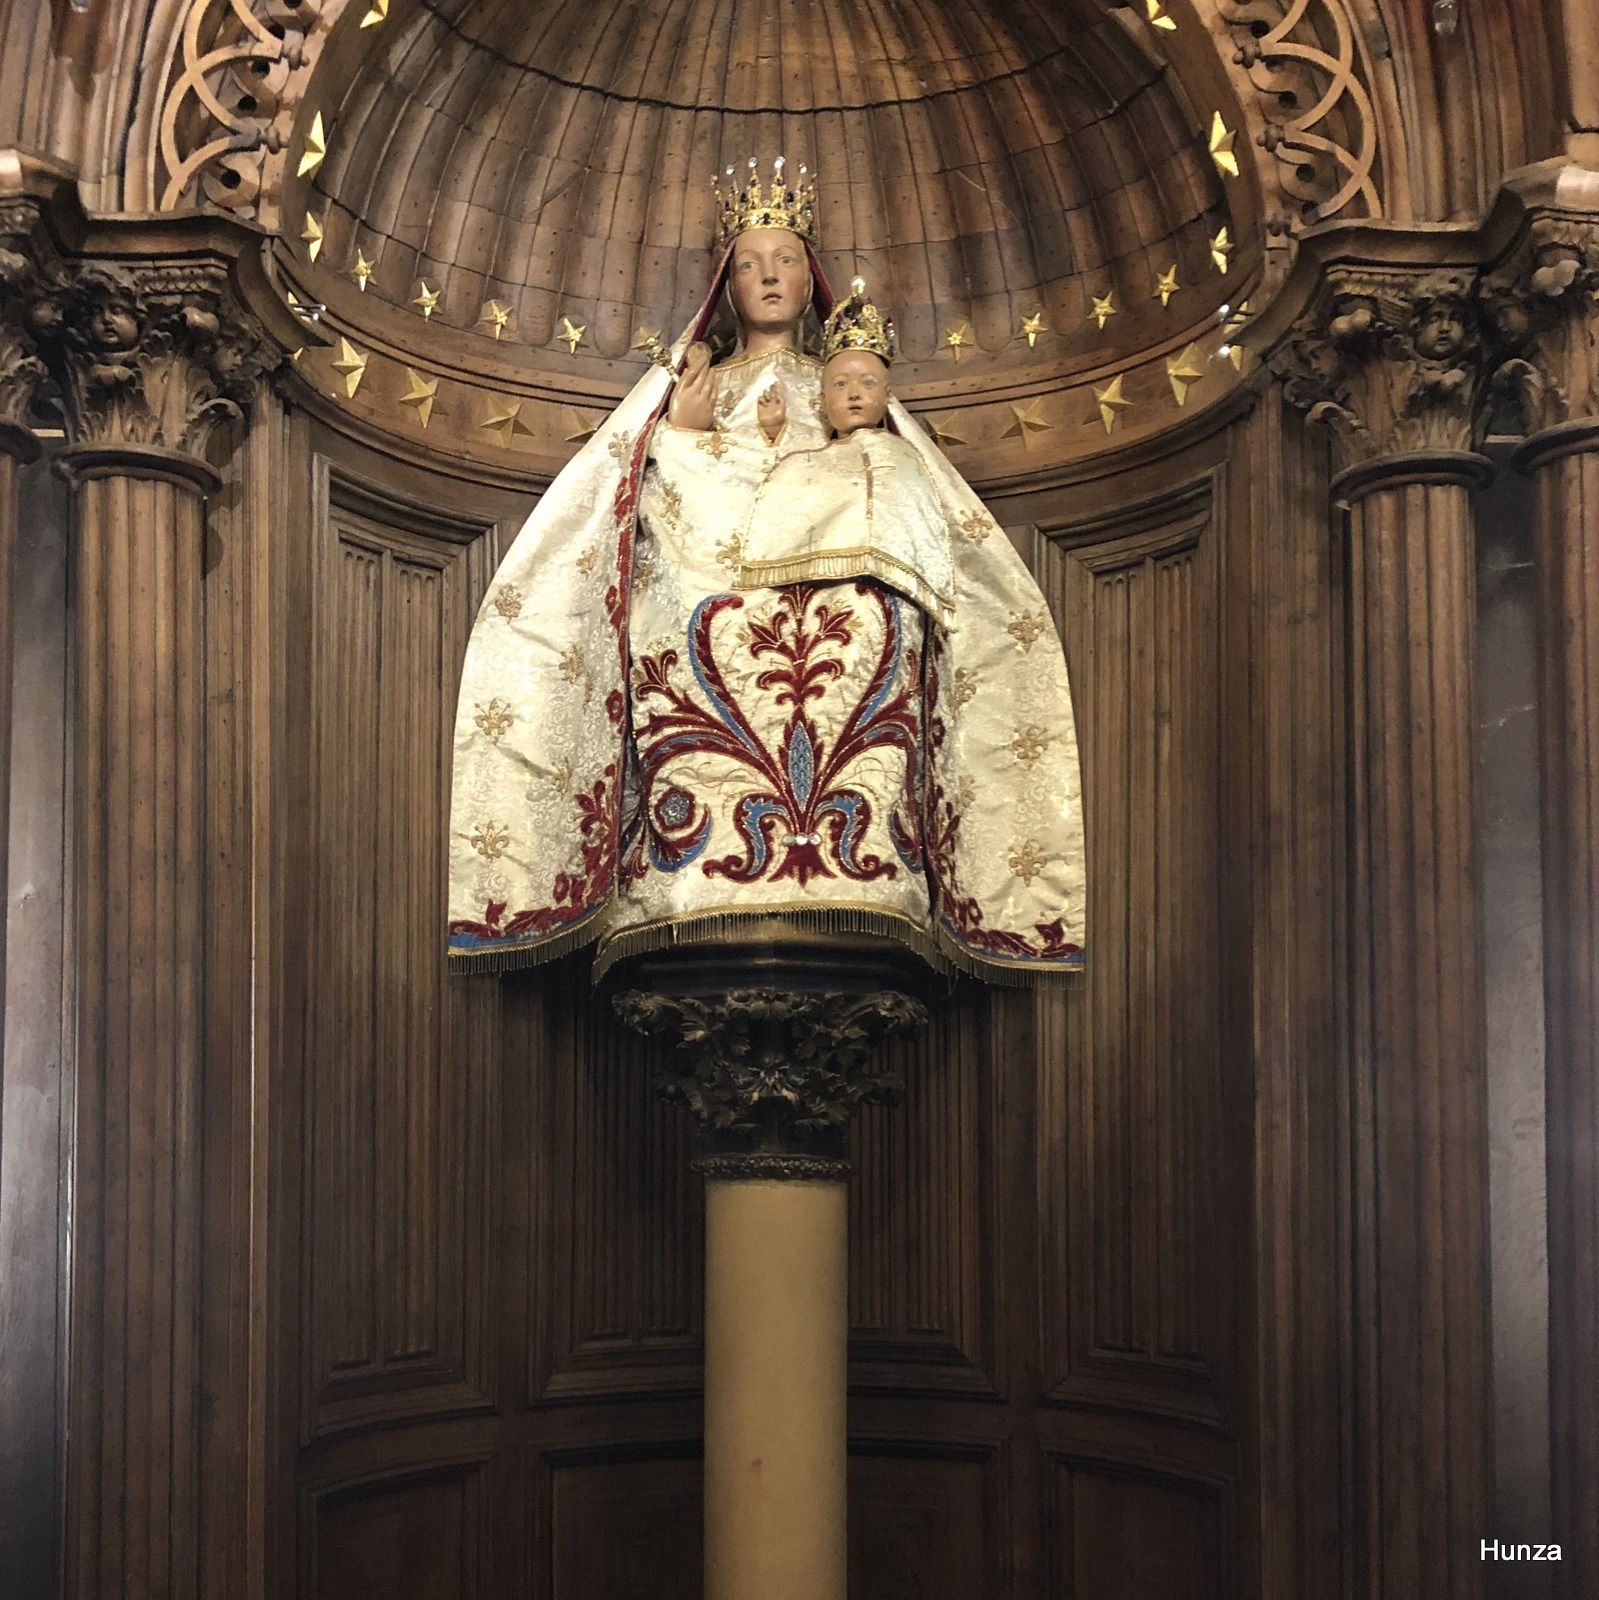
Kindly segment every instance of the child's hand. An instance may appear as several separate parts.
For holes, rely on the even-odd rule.
[[[758,398],[758,422],[769,442],[775,442],[786,424],[786,404],[778,385],[774,382]]]
[[[668,420],[676,426],[701,431],[708,431],[713,426],[717,384],[710,367],[710,349],[702,343],[696,343],[688,350],[684,373],[675,386],[668,409]]]

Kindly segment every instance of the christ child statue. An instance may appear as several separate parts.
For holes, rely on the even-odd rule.
[[[865,282],[858,276],[825,321],[823,346],[822,403],[830,437],[825,445],[784,455],[767,472],[753,502],[741,544],[740,589],[773,588],[796,582],[871,577],[909,598],[943,629],[953,626],[955,589],[948,519],[937,489],[915,448],[886,424],[891,397],[890,366],[897,351],[894,328],[867,296]],[[761,419],[769,437],[784,424],[782,416]]]

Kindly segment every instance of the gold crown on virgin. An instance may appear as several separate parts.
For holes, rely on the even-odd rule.
[[[884,318],[875,304],[867,298],[865,281],[858,276],[852,279],[850,294],[836,303],[824,324],[822,358],[824,362],[843,351],[855,349],[869,351],[879,356],[886,363],[891,363],[898,352],[896,331],[892,321]]]
[[[779,155],[773,164],[773,177],[769,187],[760,181],[754,156],[748,160],[748,178],[741,187],[734,183],[735,168],[729,164],[724,176],[712,180],[718,206],[718,244],[725,245],[743,231],[753,228],[785,228],[808,241],[813,239],[815,195],[814,182],[803,164],[798,169],[797,183],[789,183],[784,174],[785,160]]]

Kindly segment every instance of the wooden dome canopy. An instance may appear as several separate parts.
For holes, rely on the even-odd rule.
[[[1212,315],[1234,285],[1213,263],[1209,241],[1226,224],[1234,240],[1259,236],[1248,182],[1226,182],[1207,149],[1208,100],[1186,88],[1143,22],[1086,0],[671,0],[597,7],[589,0],[424,0],[376,31],[345,83],[320,86],[330,125],[328,157],[302,194],[327,231],[320,271],[344,274],[360,250],[373,265],[370,291],[391,306],[411,302],[420,280],[441,294],[434,325],[473,328],[491,298],[509,308],[515,340],[558,371],[626,359],[641,324],[674,334],[692,314],[706,287],[715,220],[709,179],[724,166],[780,154],[818,174],[818,248],[831,277],[863,273],[899,323],[904,361],[926,380],[954,378],[947,330],[970,328],[959,371],[993,379],[1013,364],[1065,372],[1161,345]],[[1050,341],[1036,351],[1018,336],[1019,320],[1041,310]],[[564,316],[587,329],[575,356],[558,342]],[[1174,266],[1181,289],[1168,308],[1156,284]],[[1090,314],[1109,293],[1117,313],[1102,326]]]

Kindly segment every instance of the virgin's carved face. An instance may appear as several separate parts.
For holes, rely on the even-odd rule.
[[[729,269],[729,289],[735,311],[744,331],[783,332],[796,328],[810,300],[811,282],[804,246],[798,237],[786,229],[758,228],[743,231],[735,241]]]

